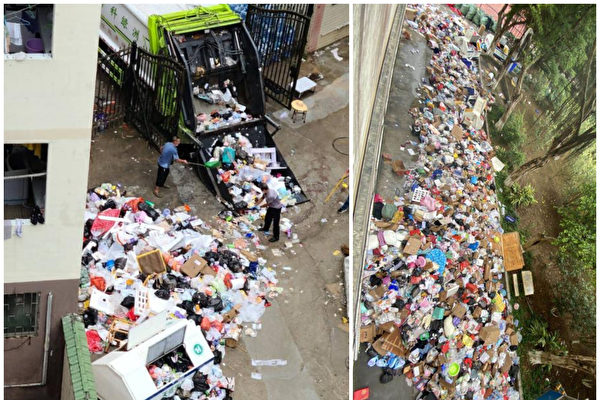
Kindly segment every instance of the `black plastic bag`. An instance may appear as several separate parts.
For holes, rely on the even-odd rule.
[[[205,392],[206,391],[210,389],[210,387],[207,383],[207,377],[199,371],[193,376],[192,380],[194,384],[194,387],[195,391]]]
[[[394,376],[388,373],[383,373],[380,377],[380,383],[384,384],[388,383],[392,381]]]
[[[170,296],[170,292],[164,289],[159,289],[154,292],[155,296],[159,297],[161,299],[165,300],[169,300]]]
[[[147,215],[153,219],[153,221],[157,219],[160,215],[158,212],[145,202],[140,202],[138,205],[138,209],[145,212]]]
[[[120,304],[122,306],[128,309],[130,309],[133,307],[134,307],[135,302],[135,298],[132,296],[128,296],[124,298]]]
[[[95,325],[97,323],[97,319],[98,315],[96,310],[92,308],[89,308],[83,312],[83,319],[84,325],[86,328],[91,325]]]

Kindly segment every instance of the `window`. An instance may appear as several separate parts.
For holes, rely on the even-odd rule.
[[[38,330],[38,321],[40,294],[40,293],[4,294],[4,331],[5,337],[37,336]]]
[[[5,59],[42,58],[47,58],[52,54],[53,12],[55,6],[47,4],[4,4],[5,37],[4,46]]]
[[[5,220],[16,219],[30,219],[34,213],[36,205],[43,214],[45,206],[48,144],[32,143],[28,144],[4,144],[4,208]]]

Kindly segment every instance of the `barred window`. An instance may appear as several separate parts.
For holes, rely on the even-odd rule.
[[[4,294],[4,331],[5,337],[37,336],[38,330],[38,320],[39,310],[40,293]]]

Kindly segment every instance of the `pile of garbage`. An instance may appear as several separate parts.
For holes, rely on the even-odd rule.
[[[513,319],[505,285],[501,242],[502,228],[500,223],[502,207],[495,195],[495,165],[499,165],[480,123],[489,96],[479,84],[477,62],[464,57],[454,43],[456,37],[462,35],[464,28],[456,23],[458,18],[433,7],[418,6],[417,28],[427,39],[434,53],[427,71],[427,81],[420,87],[420,106],[410,111],[414,119],[412,134],[418,139],[415,164],[404,170],[404,194],[387,201],[375,195],[362,288],[361,317],[361,342],[368,342],[369,365],[383,368],[381,382],[387,383],[400,374],[427,399],[519,399],[515,386],[520,362],[516,350],[521,337],[517,331],[518,321]]]
[[[290,176],[283,176],[277,173],[277,169],[284,169],[288,167],[281,167],[277,160],[277,153],[276,148],[254,148],[248,137],[240,133],[232,135],[227,135],[221,139],[217,139],[208,149],[212,156],[206,165],[218,167],[217,179],[219,183],[224,183],[232,197],[234,209],[239,210],[255,207],[262,196],[262,191],[258,185],[265,182],[269,188],[277,192],[283,205],[290,207],[295,205],[297,201],[297,195],[302,192],[301,187],[294,183]]]
[[[217,105],[221,108],[213,110],[210,114],[202,112],[196,115],[197,123],[196,133],[208,132],[250,121],[254,119],[250,114],[246,113],[246,106],[238,103],[238,96],[237,89],[231,80],[227,79],[222,82],[222,85],[211,85],[206,83],[202,86],[194,86],[193,93],[197,98],[211,105]]]
[[[277,286],[276,272],[260,254],[266,248],[255,233],[253,222],[261,218],[257,210],[236,218],[229,212],[220,213],[211,224],[191,215],[189,206],[160,210],[150,202],[138,197],[129,197],[119,186],[107,183],[88,192],[86,209],[79,299],[90,350],[95,354],[123,347],[127,338],[127,330],[160,313],[166,313],[168,320],[191,320],[203,334],[214,355],[214,360],[172,388],[170,396],[197,399],[229,399],[234,387],[234,379],[223,376],[220,364],[227,347],[235,348],[242,334],[255,336],[261,325],[259,321],[271,299],[279,295],[283,289]],[[146,366],[157,388],[176,380],[189,370],[191,364],[181,347]],[[142,293],[147,301],[140,303],[139,298]]]

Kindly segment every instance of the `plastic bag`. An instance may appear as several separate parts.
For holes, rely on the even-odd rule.
[[[95,330],[90,330],[86,332],[86,336],[89,350],[93,353],[99,353],[103,351],[102,341],[97,331]]]
[[[258,303],[251,303],[247,302],[242,305],[239,311],[239,315],[238,316],[241,322],[258,322],[264,313],[265,309],[264,302]]]

